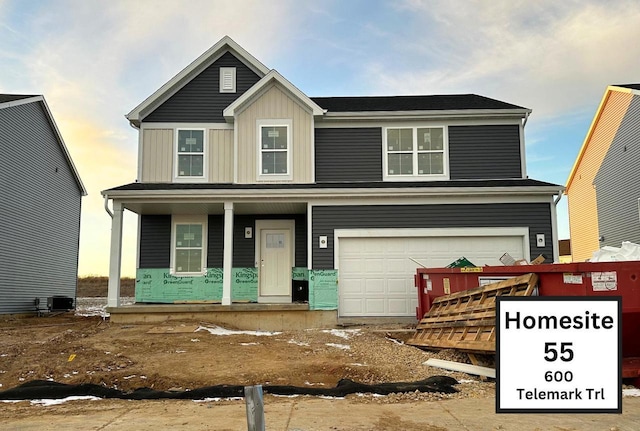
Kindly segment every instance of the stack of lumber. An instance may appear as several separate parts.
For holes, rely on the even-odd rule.
[[[495,353],[496,317],[496,296],[531,296],[538,279],[536,274],[531,273],[522,275],[514,278],[436,298],[431,307],[417,326],[415,335],[406,344],[432,349],[456,349],[469,352],[488,353]]]

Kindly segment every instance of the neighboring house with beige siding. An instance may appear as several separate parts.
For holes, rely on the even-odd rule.
[[[619,247],[622,241],[640,242],[640,177],[638,169],[640,162],[640,84],[610,85],[604,94],[567,181],[565,193],[568,197],[568,203],[572,257],[573,261],[584,261],[592,257],[593,252],[606,245]]]
[[[527,178],[525,162],[524,127],[530,109],[473,94],[363,97],[309,97],[275,70],[269,69],[227,36],[126,115],[130,123],[139,130],[138,181],[101,192],[113,205],[109,305],[112,313],[124,312],[119,305],[119,284],[122,212],[126,209],[139,215],[136,303],[217,302],[229,307],[237,303],[264,303],[325,316],[332,323],[339,318],[381,316],[414,317],[418,296],[414,286],[415,260],[433,267],[445,266],[463,255],[477,265],[496,264],[505,252],[520,260],[544,254],[549,262],[558,260],[555,199],[563,187]]]

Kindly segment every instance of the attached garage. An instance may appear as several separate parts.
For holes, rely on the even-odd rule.
[[[443,267],[463,256],[478,266],[487,265],[500,265],[499,259],[505,251],[515,258],[530,258],[528,228],[465,228],[461,229],[373,229],[355,230],[347,229],[335,231],[336,253],[336,265],[339,275],[338,294],[339,298],[338,311],[340,317],[393,316],[414,316],[417,303],[417,294],[413,278],[417,265],[410,257],[429,267]]]

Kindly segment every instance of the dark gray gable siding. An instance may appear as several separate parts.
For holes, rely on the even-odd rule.
[[[147,116],[141,120],[147,122],[226,122],[222,114],[224,109],[239,97],[261,78],[232,54],[227,52]],[[219,67],[236,67],[236,93],[219,93]]]
[[[235,215],[234,220],[234,236],[233,267],[253,267],[255,263],[255,235],[249,239],[244,238],[244,227],[251,227],[255,230],[255,220],[275,219],[280,220],[291,219],[295,220],[295,266],[307,267],[307,247],[306,238],[307,230],[306,215],[302,214],[294,215]],[[139,268],[170,268],[171,240],[171,231],[172,215],[142,215],[140,219],[140,249]],[[223,268],[224,244],[224,217],[220,215],[209,215],[208,220],[207,253],[207,268]]]
[[[629,241],[640,244],[640,217],[638,203],[640,196],[640,96],[634,96],[594,180],[596,192],[599,234],[604,237],[604,241],[601,245],[620,247],[623,241]]]
[[[441,228],[476,227],[529,227],[531,258],[543,253],[549,262],[553,260],[552,227],[551,222],[550,203],[517,203],[513,204],[466,204],[444,205],[411,205],[397,206],[391,205],[369,206],[313,206],[312,242],[313,246],[313,269],[334,269],[334,246],[333,235],[334,229],[393,228]],[[535,243],[536,234],[543,233],[547,239],[546,247],[538,248]],[[319,235],[328,235],[328,246],[325,250],[318,247]]]
[[[38,102],[0,109],[0,226],[0,263],[2,270],[0,281],[0,313],[17,313],[34,311],[34,297],[44,298],[55,295],[62,295],[76,298],[81,192],[66,159],[42,105]]]
[[[449,142],[449,157],[450,179],[483,179],[522,178],[520,142],[520,129],[518,125],[481,125],[476,126],[448,126]]]
[[[331,182],[357,182],[382,181],[382,132],[380,127],[372,128],[320,128],[315,130],[315,149],[316,183]]]

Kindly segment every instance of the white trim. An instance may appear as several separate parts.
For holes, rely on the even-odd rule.
[[[122,199],[127,198],[131,202],[166,202],[172,200],[177,202],[197,198],[199,203],[218,202],[228,199],[254,201],[264,199],[275,200],[279,199],[289,202],[305,202],[309,200],[330,204],[332,200],[343,198],[356,199],[360,202],[370,202],[385,204],[405,199],[401,202],[416,203],[415,199],[429,199],[417,203],[445,202],[449,203],[490,202],[549,202],[558,193],[559,187],[538,186],[540,187],[448,187],[405,188],[395,187],[391,188],[317,189],[300,188],[273,190],[269,189],[220,189],[216,190],[206,189],[172,190],[110,190],[102,192],[103,196]],[[343,200],[335,205],[345,204]]]
[[[383,228],[361,229],[334,229],[334,268],[339,270],[339,249],[340,239],[347,238],[375,237],[379,238],[420,237],[501,237],[509,236],[522,237],[522,241],[524,257],[528,262],[530,260],[529,227],[471,227],[467,228]]]
[[[315,184],[316,174],[315,149],[315,118],[313,115],[311,118],[310,136],[311,150],[310,148],[311,166],[311,177],[310,181]]]
[[[309,108],[314,116],[318,116],[323,115],[325,111],[312,100],[296,87],[275,70],[271,70],[270,72],[226,108],[223,110],[223,115],[227,121],[232,121],[237,113],[244,104],[251,99],[270,83],[274,81],[280,84],[301,102]]]
[[[383,168],[383,181],[436,181],[449,180],[449,159],[448,154],[449,150],[448,137],[448,127],[445,125],[434,125],[414,124],[408,123],[395,126],[393,125],[388,125],[382,128],[382,146]],[[424,128],[442,129],[443,137],[443,148],[442,152],[443,162],[443,174],[418,174],[418,154],[419,156],[417,129]],[[389,129],[412,129],[412,161],[413,165],[412,168],[414,173],[410,174],[392,175],[388,174],[388,159],[389,155],[387,142],[388,136]]]
[[[173,146],[174,154],[174,164],[173,181],[178,183],[181,182],[193,183],[206,182],[208,181],[208,164],[209,166],[208,157],[209,153],[208,148],[208,134],[206,129],[202,128],[190,128],[183,127],[179,128],[176,128],[174,132],[175,136],[173,141],[174,147]],[[179,133],[181,131],[202,131],[203,135],[203,149],[202,153],[203,161],[203,176],[179,176],[179,156],[180,152],[178,147]],[[198,153],[187,153],[193,155],[198,155]],[[188,152],[181,152],[186,153]]]
[[[224,202],[224,227],[223,250],[223,289],[221,301],[222,305],[231,305],[231,297],[233,254],[233,239],[234,217],[234,202]]]
[[[141,230],[141,215],[139,214],[135,214],[137,217],[137,230],[136,237],[137,237],[136,244],[136,256],[135,260],[136,264],[136,270],[140,268],[140,256]]]
[[[109,271],[107,303],[108,307],[118,307],[120,304],[120,284],[121,272],[122,250],[122,241],[123,219],[124,208],[121,201],[113,200],[112,205],[111,235],[110,240],[110,248]]]
[[[167,122],[143,122],[140,126],[140,130],[151,129],[196,129],[219,130],[230,130],[235,127],[231,124],[225,123],[216,123],[214,122],[210,123],[188,122],[189,123]]]
[[[132,124],[137,125],[143,119],[144,115],[150,112],[165,101],[182,88],[203,70],[212,64],[229,50],[243,63],[261,77],[268,73],[269,69],[229,37],[224,35],[224,37],[147,98],[125,116]]]
[[[238,151],[239,153],[238,144],[238,126],[237,122],[234,122],[233,127],[234,132],[233,133],[233,159],[232,164],[233,162],[233,184],[237,184],[239,179],[238,170],[239,166],[238,159]]]
[[[170,268],[170,274],[181,277],[198,276],[202,276],[206,274],[207,270],[206,266],[207,258],[208,219],[207,215],[177,215],[172,215],[171,232]],[[202,242],[201,265],[201,272],[177,272],[175,269],[176,237],[176,224],[198,224],[202,226]]]
[[[293,156],[292,140],[293,126],[291,119],[257,119],[256,124],[256,179],[261,182],[278,181],[291,181],[293,178],[293,168],[292,164]],[[286,150],[287,156],[287,174],[264,174],[262,171],[262,157],[263,153],[262,142],[262,127],[286,127],[287,133],[287,146]],[[264,149],[264,151],[270,152],[274,151],[281,152],[285,152],[277,149]]]
[[[290,279],[289,295],[278,295],[262,296],[260,293],[260,267],[259,263],[261,259],[261,230],[268,229],[288,229],[290,232],[290,260],[291,268],[295,267],[295,220],[289,219],[269,220],[271,219],[256,219],[254,236],[255,240],[255,267],[258,268],[258,302],[292,302],[292,284]]]
[[[219,93],[236,93],[236,67],[219,67]],[[224,88],[224,76],[229,72],[231,79],[231,88]]]
[[[521,122],[519,126],[520,145],[521,161],[521,178],[527,178],[526,156],[526,152],[524,130],[524,124]]]

